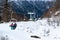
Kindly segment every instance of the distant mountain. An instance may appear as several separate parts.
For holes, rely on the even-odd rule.
[[[20,14],[27,14],[25,15],[29,17],[30,16],[26,13],[30,12],[34,12],[33,11],[37,14],[35,16],[37,17],[38,14],[38,17],[42,16],[44,13],[45,12],[50,8],[53,7],[53,3],[55,2],[46,1],[48,2],[42,1],[34,1],[36,2],[30,1],[11,1],[10,3],[14,11],[18,14],[22,13]]]

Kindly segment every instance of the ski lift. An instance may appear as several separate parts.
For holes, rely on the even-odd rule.
[[[28,12],[29,16],[30,14],[30,19],[28,20],[33,20],[32,14],[33,15],[35,13],[31,12]]]

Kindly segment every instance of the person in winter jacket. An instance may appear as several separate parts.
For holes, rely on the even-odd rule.
[[[17,25],[16,22],[13,27],[13,29],[16,29]]]
[[[15,24],[11,23],[10,27],[13,27],[14,25]]]
[[[13,28],[14,24],[12,22],[10,26],[13,31]]]

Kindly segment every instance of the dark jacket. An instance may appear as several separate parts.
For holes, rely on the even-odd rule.
[[[13,27],[15,29],[17,26],[16,22]]]

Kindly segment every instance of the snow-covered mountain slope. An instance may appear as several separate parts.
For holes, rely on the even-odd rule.
[[[28,12],[35,12],[36,15],[34,16],[37,18],[41,17],[48,9],[54,7],[54,3],[56,2],[52,1],[45,1],[47,2],[43,1],[12,1],[8,3],[11,5],[11,6],[14,12],[16,12],[16,14],[20,14],[24,15],[25,13],[25,16],[29,18],[29,16]],[[41,5],[42,5],[42,6],[41,7]]]
[[[55,22],[55,25],[52,23],[49,25],[48,21],[47,23],[48,19],[43,19],[41,20],[34,21],[30,21],[24,22],[26,21],[20,22],[16,22],[17,24],[17,28],[15,30],[11,30],[10,25],[12,22],[6,23],[4,23],[0,24],[0,35],[5,37],[8,36],[8,39],[11,40],[60,40],[60,26],[57,26]],[[41,38],[34,38],[30,37],[33,35],[34,37],[34,35],[39,37]],[[14,22],[13,21],[13,23],[14,23]]]

